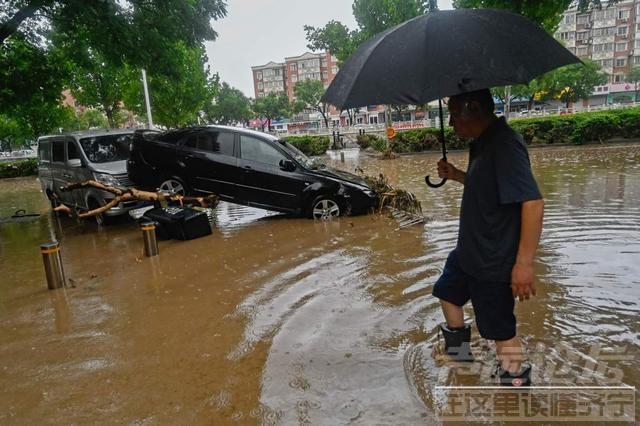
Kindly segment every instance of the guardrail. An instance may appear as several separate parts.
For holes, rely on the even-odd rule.
[[[632,103],[588,106],[576,105],[570,108],[561,107],[557,108],[543,108],[529,111],[509,112],[508,119],[530,118],[586,112],[600,111],[605,110],[617,109],[640,106],[640,102],[634,102]],[[307,135],[307,134],[332,136],[333,132],[338,132],[343,135],[350,134],[358,134],[364,130],[366,132],[385,132],[386,128],[385,124],[360,124],[352,126],[338,126],[327,128],[314,129],[311,131],[300,130],[295,133],[277,133],[281,136]],[[438,119],[421,119],[423,120],[405,121],[396,121],[392,122],[392,127],[398,130],[417,128],[435,127],[439,127]],[[445,115],[444,119],[447,124],[449,120],[449,116]],[[501,116],[505,114],[497,114]]]

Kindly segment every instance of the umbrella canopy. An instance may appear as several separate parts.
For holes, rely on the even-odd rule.
[[[407,21],[383,32],[366,41],[343,65],[321,99],[341,109],[376,104],[420,104],[443,97],[480,89],[515,84],[526,84],[537,76],[558,67],[580,61],[573,54],[541,28],[521,15],[504,10],[486,9],[459,9],[432,12]]]

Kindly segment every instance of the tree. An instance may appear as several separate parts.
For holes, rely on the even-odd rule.
[[[640,78],[640,66],[634,66],[629,72],[626,77],[626,81],[630,83],[634,84],[634,90],[635,92],[634,101],[637,102],[639,101]]]
[[[319,28],[307,25],[303,26],[309,43],[307,47],[313,51],[322,50],[330,51],[340,62],[344,62],[364,41],[376,34],[400,23],[429,11],[437,9],[437,1],[433,0],[424,1],[420,0],[354,0],[352,8],[358,27],[354,30],[350,30],[342,23],[332,20],[323,27]]]
[[[547,97],[552,97],[560,100],[565,103],[565,106],[569,107],[571,103],[588,98],[591,94],[595,86],[601,85],[607,83],[607,75],[601,71],[600,66],[591,60],[583,60],[583,63],[574,64],[562,67],[549,73],[545,74],[544,78],[548,80],[548,93]]]
[[[68,111],[59,110],[62,90],[70,83],[69,76],[83,64],[73,63],[81,53],[98,60],[83,73],[88,79],[96,81],[95,70],[104,63],[110,71],[126,65],[132,69],[152,68],[172,80],[184,70],[181,64],[173,59],[173,47],[179,41],[189,48],[201,48],[204,40],[216,40],[217,34],[211,26],[211,22],[226,16],[226,2],[222,0],[169,0],[153,2],[145,0],[103,0],[99,1],[69,0],[3,0],[0,4],[0,81],[4,82],[0,90],[0,111],[22,121],[30,120],[28,127],[30,132],[48,132],[61,124],[55,120],[68,118]],[[78,56],[68,57],[61,55],[61,43],[83,47]],[[88,102],[109,112],[115,104],[110,101]],[[85,84],[82,96],[89,96],[89,84]],[[112,76],[102,75],[103,80],[111,80]],[[36,117],[37,110],[46,116]],[[93,93],[91,97],[100,98],[99,93]]]
[[[323,119],[326,128],[329,128],[327,115],[329,110],[328,104],[321,102],[320,99],[325,91],[323,83],[318,80],[305,80],[296,83],[294,87],[295,101],[292,107],[294,113],[298,113],[306,109],[316,111],[320,113]]]
[[[176,40],[180,40],[190,47],[196,46],[206,40],[215,40],[217,36],[210,23],[226,16],[226,4],[224,0],[195,0],[188,2],[180,0],[170,0],[151,2],[144,0],[131,0],[124,2],[117,0],[88,1],[82,0],[4,0],[0,6],[0,44],[4,43],[7,38],[17,33],[21,34],[31,41],[48,39],[50,31],[68,34],[82,34],[88,37],[87,43],[104,56],[115,62],[122,60],[134,65],[147,66],[159,57],[163,57],[163,48],[174,44]]]
[[[261,118],[261,126],[263,131],[266,124],[269,131],[271,129],[271,120],[277,118],[287,116],[289,115],[291,109],[287,95],[284,93],[277,94],[272,92],[264,96],[256,98],[253,102],[252,107],[254,113]]]
[[[230,86],[227,82],[223,82],[218,94],[213,100],[205,105],[204,110],[204,114],[207,120],[213,122],[221,124],[230,124],[247,121],[251,116],[250,101],[240,90]]]
[[[154,123],[173,128],[191,124],[196,124],[200,113],[218,92],[218,74],[211,75],[209,67],[204,68],[207,60],[203,47],[190,48],[180,42],[171,47],[171,59],[174,63],[169,66],[177,71],[174,76],[170,76],[152,69],[147,70],[148,85],[153,119]],[[145,114],[143,86],[137,78],[125,95],[125,106],[141,115]]]
[[[509,10],[524,15],[544,28],[549,32],[554,32],[561,20],[564,13],[576,0],[541,1],[519,0],[453,0],[453,6],[456,8],[493,8]],[[591,7],[595,7],[599,8],[603,6],[603,0],[577,0],[577,5],[579,10],[586,10]],[[609,4],[614,3],[621,0],[613,0]]]
[[[119,124],[116,119],[121,108],[124,95],[127,89],[138,77],[138,71],[132,68],[125,63],[113,63],[100,52],[94,49],[86,43],[87,38],[81,37],[70,37],[66,34],[60,34],[55,42],[64,53],[65,57],[69,59],[69,64],[71,68],[69,86],[74,97],[80,105],[92,108],[96,108],[104,113],[109,127],[114,128]]]
[[[48,132],[62,124],[58,119],[63,119],[64,114],[58,114],[62,97],[63,88],[70,68],[68,63],[62,56],[58,50],[51,49],[48,55],[43,55],[39,49],[21,36],[15,36],[0,47],[0,80],[2,84],[0,88],[0,114],[4,114],[13,119],[19,124],[20,129],[16,135],[29,135],[28,138],[35,139],[40,132]],[[38,117],[38,113],[44,113],[45,117]]]

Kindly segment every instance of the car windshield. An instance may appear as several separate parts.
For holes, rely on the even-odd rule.
[[[132,138],[132,134],[118,134],[116,135],[104,135],[85,138],[81,139],[80,143],[84,152],[89,160],[94,163],[105,163],[117,161],[127,160],[129,156],[129,149]]]
[[[310,158],[297,148],[295,146],[284,140],[279,140],[281,147],[289,152],[293,156],[296,161],[306,168],[312,170],[324,168],[327,166],[318,158]]]

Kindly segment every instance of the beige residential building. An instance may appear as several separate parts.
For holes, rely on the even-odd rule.
[[[574,5],[566,11],[556,33],[556,38],[562,41],[572,53],[581,58],[589,58],[599,64],[608,75],[610,84],[623,83],[630,69],[636,66],[640,66],[640,0],[623,0],[619,2],[604,6],[600,9],[592,9],[581,13]]]
[[[301,55],[285,58],[285,63],[274,62],[270,62],[264,65],[256,66],[252,66],[252,70],[254,87],[254,93],[256,98],[272,93],[286,93],[290,101],[294,101],[294,87],[297,82],[307,80],[320,80],[326,88],[331,82],[338,71],[337,59],[328,52],[316,53],[311,53],[307,52]]]

